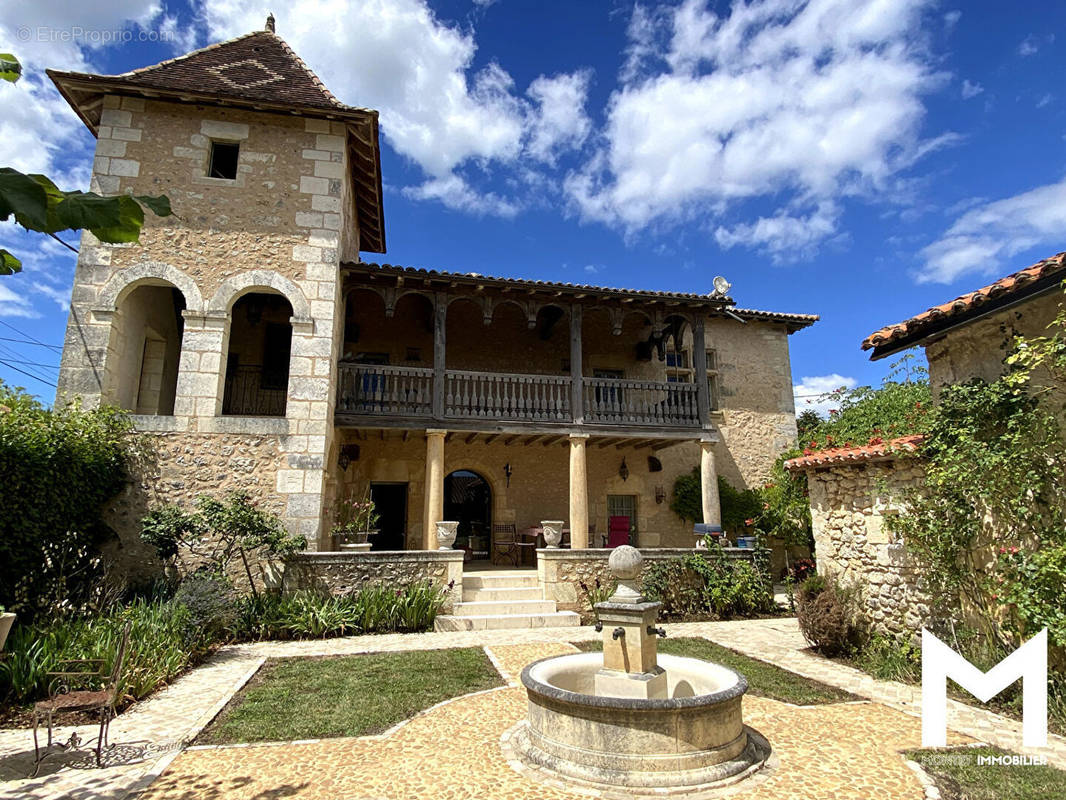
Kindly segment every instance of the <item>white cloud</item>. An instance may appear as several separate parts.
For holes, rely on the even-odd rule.
[[[586,101],[591,74],[589,70],[550,77],[541,76],[531,83],[527,93],[536,103],[537,109],[532,120],[530,137],[527,147],[528,153],[539,160],[554,164],[556,153],[562,148],[575,149],[581,146],[589,134],[591,123],[585,111]]]
[[[771,217],[761,217],[753,223],[743,223],[730,228],[719,226],[715,231],[715,239],[724,250],[740,245],[767,251],[778,264],[808,257],[813,254],[819,244],[835,233],[839,211],[835,205],[829,202],[825,202],[807,216],[793,216],[783,211]]]
[[[509,74],[494,61],[476,71],[473,66],[477,47],[473,33],[440,21],[424,0],[296,0],[277,16],[277,31],[343,102],[379,109],[385,138],[397,152],[415,162],[425,173],[428,181],[408,192],[412,197],[436,200],[477,213],[513,213],[519,203],[489,196],[477,200],[477,189],[457,174],[465,166],[515,165],[524,153],[550,164],[559,150],[580,145],[588,131],[584,108],[587,72],[538,78],[528,86],[532,102],[521,96]],[[227,38],[263,27],[263,5],[259,0],[201,0],[210,40]],[[446,188],[458,189],[461,196],[448,198]],[[574,104],[562,109],[561,102]]]
[[[631,78],[610,98],[604,145],[581,170],[568,176],[566,187],[582,218],[617,226],[630,233],[654,225],[667,225],[694,218],[719,218],[749,198],[780,198],[782,210],[769,218],[722,229],[727,240],[755,244],[772,253],[786,249],[805,231],[831,236],[837,220],[826,221],[826,208],[838,213],[840,197],[886,188],[894,176],[924,152],[918,129],[925,113],[920,95],[941,85],[945,77],[934,71],[919,44],[919,18],[928,0],[811,0],[761,0],[736,6],[719,16],[702,0],[687,0],[674,11],[665,42],[654,20],[644,13],[623,75]],[[660,45],[664,65],[656,74],[647,74],[654,51],[648,37]]]
[[[1025,58],[1036,54],[1045,45],[1054,43],[1056,36],[1052,33],[1044,36],[1039,36],[1035,34],[1028,35],[1020,44],[1018,48],[1018,53]]]
[[[584,267],[584,272],[591,274],[596,274],[600,272],[600,268],[596,265],[589,264]]]
[[[1046,93],[1036,102],[1036,108],[1042,108],[1050,104],[1053,99],[1053,95],[1050,93]]]
[[[813,410],[823,417],[827,416],[830,409],[839,407],[839,400],[832,400],[824,396],[841,389],[851,389],[857,385],[857,381],[853,378],[834,373],[829,375],[803,377],[799,383],[793,386],[795,406],[797,415],[808,410]]]
[[[962,86],[961,92],[963,99],[970,99],[977,96],[985,90],[982,85],[965,79]]]
[[[5,279],[0,284],[0,315],[12,317],[19,317],[36,318],[41,316],[23,295],[16,293],[11,287],[10,279]]]
[[[42,281],[36,281],[32,284],[34,289],[57,304],[62,311],[69,311],[69,303],[71,295],[70,287],[64,288],[58,288]]]
[[[450,174],[440,178],[432,178],[415,187],[408,187],[403,190],[405,195],[415,200],[435,200],[452,209],[481,216],[497,216],[511,219],[518,213],[519,207],[514,203],[494,193],[479,193],[473,190],[461,176],[454,174]]]
[[[955,27],[961,18],[963,12],[959,10],[953,10],[944,14],[943,19],[944,19],[945,27],[949,30]]]
[[[1056,183],[1038,187],[1011,197],[978,205],[961,214],[939,240],[925,247],[921,252],[924,263],[915,276],[919,282],[949,283],[966,274],[1012,271],[1025,265],[1009,265],[1007,261],[1022,252],[1039,246],[1047,248],[1049,255],[1062,249],[1066,227],[1066,178]]]

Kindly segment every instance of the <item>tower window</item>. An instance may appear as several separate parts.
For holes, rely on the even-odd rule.
[[[208,177],[234,180],[237,176],[239,144],[228,142],[212,142]]]

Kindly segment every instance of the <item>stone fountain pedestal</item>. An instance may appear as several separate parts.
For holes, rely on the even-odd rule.
[[[635,548],[624,546],[613,551],[609,564],[619,587],[607,602],[596,605],[604,653],[587,652],[542,659],[524,668],[521,678],[529,699],[527,720],[504,735],[503,746],[508,758],[530,770],[530,775],[561,778],[600,788],[625,787],[631,797],[715,789],[750,776],[762,768],[771,754],[767,741],[742,723],[742,698],[748,687],[744,677],[723,666],[692,658],[657,654],[657,639],[666,633],[655,625],[660,604],[645,601],[638,588],[642,557]]]

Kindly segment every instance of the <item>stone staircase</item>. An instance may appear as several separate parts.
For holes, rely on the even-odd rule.
[[[463,602],[456,604],[451,615],[437,616],[435,623],[435,631],[457,631],[579,626],[581,621],[577,612],[557,611],[555,602],[543,599],[536,572],[528,570],[488,571],[463,574]]]

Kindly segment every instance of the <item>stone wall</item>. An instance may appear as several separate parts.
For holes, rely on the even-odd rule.
[[[588,597],[580,585],[593,586],[598,579],[603,586],[612,581],[608,567],[608,560],[612,551],[608,549],[587,549],[583,550],[563,549],[539,549],[537,561],[538,578],[545,600],[555,600],[559,611],[587,612],[589,607]],[[640,548],[645,563],[669,561],[696,553],[705,552],[691,548],[664,548],[650,549]],[[723,548],[727,558],[755,560],[758,554],[755,549]]]
[[[875,628],[882,632],[897,635],[915,635],[927,620],[930,612],[928,600],[920,590],[917,569],[901,542],[896,540],[885,525],[885,517],[899,512],[901,495],[922,483],[923,470],[919,459],[902,457],[888,460],[820,469],[807,472],[818,573],[835,575],[843,583],[858,587]]]
[[[56,399],[78,397],[88,407],[107,402],[134,410],[145,334],[140,315],[125,313],[139,286],[164,287],[179,291],[184,309],[172,415],[138,418],[138,430],[185,436],[178,448],[191,451],[176,458],[164,452],[161,494],[212,492],[248,478],[276,506],[289,529],[304,536],[313,550],[323,541],[327,500],[326,461],[334,436],[333,411],[339,341],[340,250],[357,257],[358,233],[351,209],[346,162],[346,128],[340,123],[296,116],[112,96],[105,96],[90,188],[103,194],[167,194],[175,216],[160,219],[149,213],[139,243],[106,246],[84,233],[77,267]],[[285,416],[269,418],[221,416],[233,303],[250,291],[282,295],[292,307],[292,340]],[[207,177],[211,141],[239,142],[238,174],[231,180]],[[222,478],[233,465],[227,451],[241,436],[257,454],[252,476],[239,469]],[[120,540],[134,548],[139,520],[129,511],[115,514]],[[260,449],[264,436],[271,441],[269,456]]]
[[[450,586],[443,613],[450,613],[455,603],[462,601],[463,552],[454,550],[434,551],[383,551],[358,553],[336,552],[302,553],[293,557],[286,563],[283,582],[283,591],[314,590],[336,595],[349,595],[368,585],[384,585],[397,588],[426,579],[442,587]]]

